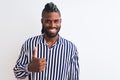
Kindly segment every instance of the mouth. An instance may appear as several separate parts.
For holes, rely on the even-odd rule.
[[[51,33],[56,33],[57,31],[57,29],[55,28],[51,28],[47,30]]]

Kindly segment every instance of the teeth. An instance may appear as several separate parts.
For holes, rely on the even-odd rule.
[[[56,29],[49,29],[49,31],[54,33],[55,31],[56,33]]]

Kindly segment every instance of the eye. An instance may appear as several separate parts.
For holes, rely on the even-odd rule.
[[[49,20],[45,20],[45,23],[51,23],[51,21]]]
[[[54,23],[59,23],[59,21],[61,20],[58,19],[54,20]]]

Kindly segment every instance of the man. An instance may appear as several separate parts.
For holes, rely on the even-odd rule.
[[[16,64],[13,70],[17,79],[23,79],[27,77],[30,79],[28,80],[79,80],[79,71],[78,54],[77,49],[73,43],[61,37],[58,33],[61,27],[61,15],[59,10],[55,4],[51,2],[45,5],[45,7],[42,12],[42,17],[41,21],[42,25],[42,34],[38,36],[33,37],[26,40],[21,49],[21,52]]]

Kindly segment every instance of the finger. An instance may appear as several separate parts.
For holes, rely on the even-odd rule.
[[[40,66],[44,66],[47,65],[47,62],[42,62],[41,61]]]
[[[44,70],[44,68],[40,69],[39,68],[39,72],[45,71]]]
[[[33,53],[32,58],[37,58],[37,47],[34,47],[34,49]]]
[[[39,59],[39,63],[42,64],[44,63],[45,65],[47,63],[46,59],[40,58]]]
[[[40,73],[42,71],[44,71],[46,66],[40,66],[39,69]]]
[[[41,61],[39,62],[46,62],[46,60],[47,59],[43,58],[38,59]]]

